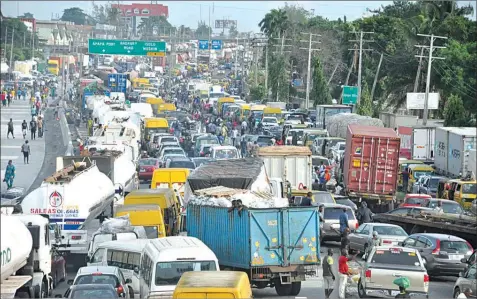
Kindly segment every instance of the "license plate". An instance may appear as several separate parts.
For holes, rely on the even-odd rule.
[[[146,172],[146,170],[144,169],[140,169],[140,172]]]
[[[464,256],[464,255],[449,255],[449,259],[452,260],[460,260],[465,257]]]

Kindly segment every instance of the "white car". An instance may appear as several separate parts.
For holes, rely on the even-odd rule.
[[[277,127],[279,126],[278,121],[276,117],[263,117],[262,122],[262,124],[263,128],[267,129],[271,127]]]
[[[21,77],[19,80],[19,82],[21,82],[30,87],[32,87],[34,83],[34,81],[32,77]]]

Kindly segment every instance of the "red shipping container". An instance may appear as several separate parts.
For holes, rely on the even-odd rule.
[[[401,139],[400,150],[400,157],[405,158],[410,160],[412,157],[412,150],[411,141],[413,133],[413,127],[399,126],[398,129],[398,133]]]
[[[400,137],[393,129],[380,127],[357,125],[349,125],[347,133],[345,154],[344,161],[344,182],[349,195],[365,198],[386,199],[392,199],[396,191],[397,185],[398,166],[400,147]]]

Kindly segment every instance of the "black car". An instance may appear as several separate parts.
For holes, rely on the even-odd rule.
[[[137,92],[132,92],[128,93],[128,100],[132,103],[138,103],[140,96],[141,95]]]
[[[208,157],[196,157],[192,158],[192,160],[195,164],[197,169],[200,165],[204,164],[207,164],[211,162],[216,161],[215,159]]]
[[[81,285],[75,285],[70,287],[68,298],[72,299],[73,298],[81,299],[86,298],[102,298],[107,299],[120,298],[116,290],[112,285],[108,284],[85,284]],[[54,296],[57,298],[62,298],[62,295],[58,294]]]
[[[260,135],[259,135],[256,140],[259,147],[262,147],[269,146],[273,145],[272,140],[273,137],[274,139],[274,136]]]

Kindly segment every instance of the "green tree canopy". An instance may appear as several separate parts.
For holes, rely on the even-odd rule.
[[[332,100],[330,92],[328,86],[327,81],[324,76],[323,71],[319,57],[314,57],[312,64],[313,69],[312,78],[313,83],[312,85],[312,89],[310,93],[310,101],[314,106],[318,105],[331,104]]]
[[[68,21],[72,22],[76,25],[86,25],[87,23],[88,16],[87,15],[81,8],[77,7],[73,7],[71,8],[65,9],[61,18],[62,21]]]

